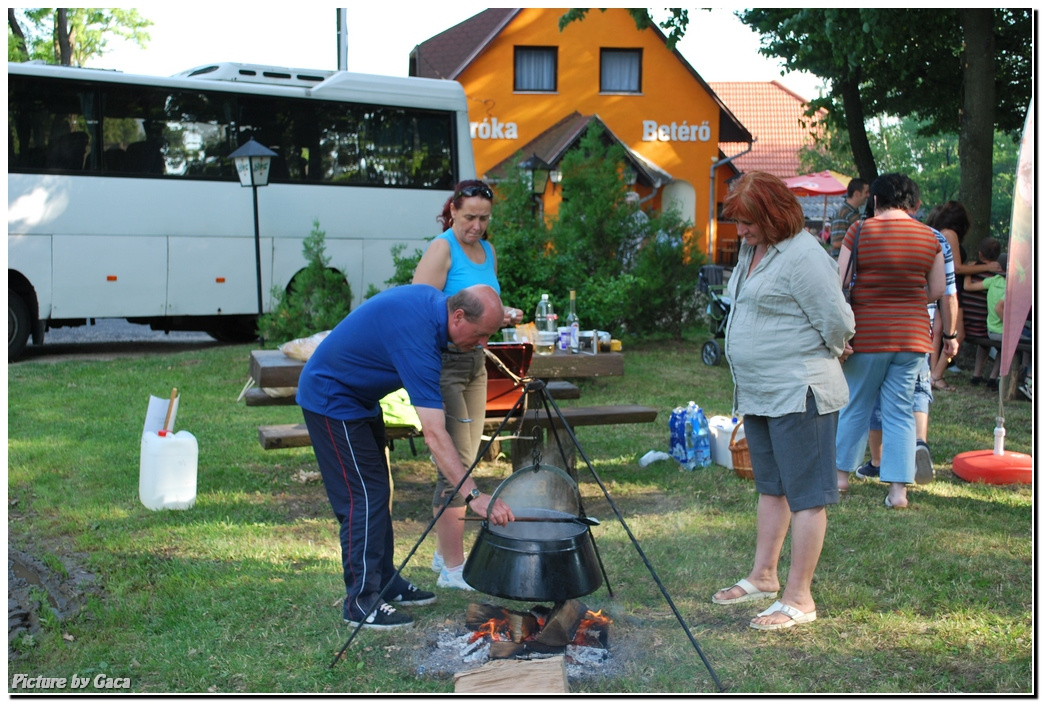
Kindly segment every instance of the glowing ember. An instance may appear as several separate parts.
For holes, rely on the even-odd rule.
[[[479,627],[469,639],[469,643],[473,643],[486,637],[489,641],[506,641],[510,640],[509,626],[507,620],[503,619],[490,619]]]
[[[611,622],[610,618],[602,614],[602,609],[595,612],[587,612],[581,621],[573,641],[573,645],[605,647],[606,641],[606,632]]]

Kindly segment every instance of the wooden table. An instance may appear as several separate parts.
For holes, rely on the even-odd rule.
[[[533,355],[527,375],[541,379],[562,378],[584,378],[608,376],[620,376],[624,374],[624,355],[620,352],[603,352],[595,355],[586,353],[572,354],[557,350],[551,355]]]
[[[598,354],[570,354],[557,351],[551,355],[534,355],[527,375],[543,379],[574,378],[585,378],[624,375],[624,354],[617,352],[606,352]],[[277,349],[269,350],[252,350],[250,361],[250,375],[258,388],[287,387],[296,386],[304,363],[290,358]]]

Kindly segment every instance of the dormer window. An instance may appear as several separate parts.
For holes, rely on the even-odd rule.
[[[514,65],[514,91],[557,92],[557,47],[523,47],[517,46],[515,50]]]
[[[642,89],[642,49],[612,49],[602,48],[601,52],[600,69],[600,93],[640,93]]]

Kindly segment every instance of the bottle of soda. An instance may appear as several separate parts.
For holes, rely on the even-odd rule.
[[[553,310],[548,294],[543,294],[537,306],[535,315],[536,335],[535,352],[540,355],[549,355],[553,353],[557,340],[557,334],[556,315]]]
[[[566,319],[566,327],[568,331],[568,350],[573,354],[579,353],[579,334],[580,328],[579,319],[576,309],[576,290],[570,290],[570,311]]]

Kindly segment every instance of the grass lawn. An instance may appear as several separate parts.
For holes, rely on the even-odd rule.
[[[33,554],[61,576],[81,566],[95,576],[78,613],[62,619],[41,606],[42,631],[13,640],[9,675],[128,678],[136,693],[449,693],[452,676],[419,673],[419,663],[439,630],[462,630],[467,603],[490,600],[482,594],[439,590],[437,604],[416,610],[413,633],[361,631],[339,664],[329,665],[352,631],[341,621],[342,575],[336,527],[321,484],[293,479],[316,468],[310,448],[263,452],[256,439],[257,425],[302,421],[296,407],[249,408],[235,401],[247,377],[250,346],[227,347],[107,361],[9,364],[8,547]],[[967,374],[946,377],[958,391],[936,394],[929,436],[938,470],[936,482],[909,490],[912,510],[883,510],[885,487],[876,480],[855,481],[843,502],[828,511],[829,529],[814,588],[819,620],[779,633],[748,629],[757,605],[714,606],[712,593],[748,574],[754,549],[756,496],[752,485],[719,466],[683,473],[672,459],[640,468],[636,461],[649,450],[667,450],[669,412],[693,399],[710,415],[730,413],[732,385],[727,364],[709,368],[700,361],[700,339],[626,347],[625,376],[581,381],[582,397],[570,404],[640,403],[660,410],[654,424],[577,428],[578,440],[727,691],[738,693],[1034,693],[1033,487],[967,484],[951,474],[951,459],[960,452],[992,447],[997,394],[968,384]],[[587,512],[604,522],[594,532],[615,597],[602,587],[582,601],[611,615],[616,673],[571,682],[572,691],[586,693],[712,693],[716,686],[585,465],[578,472]],[[198,499],[191,510],[151,512],[138,501],[140,433],[149,394],[166,397],[174,386],[182,395],[176,430],[190,430],[199,440]],[[399,440],[392,455],[398,563],[410,552],[429,523],[433,472],[421,440],[417,457]],[[1015,400],[1005,405],[1006,449],[1033,453],[1032,403]],[[426,538],[403,573],[421,587],[432,590],[436,576],[428,569],[434,540]],[[487,492],[510,473],[508,460],[479,465],[474,476]],[[789,551],[786,544],[780,565],[783,584]],[[481,527],[469,524],[468,542]]]

